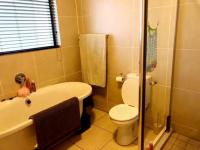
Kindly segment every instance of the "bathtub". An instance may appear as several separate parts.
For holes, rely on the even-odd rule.
[[[28,120],[29,116],[55,105],[74,96],[79,98],[80,115],[82,115],[83,105],[83,100],[91,94],[92,90],[91,86],[85,83],[79,82],[67,82],[48,86],[37,90],[37,92],[33,93],[27,98],[23,98],[17,97],[12,100],[7,100],[0,103],[0,150],[33,150],[36,143],[36,138],[33,126],[33,120],[29,119]],[[25,103],[27,99],[31,99],[31,104],[29,105]]]

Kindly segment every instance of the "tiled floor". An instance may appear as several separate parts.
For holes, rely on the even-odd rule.
[[[116,126],[110,120],[108,114],[99,110],[95,109],[93,109],[92,112],[92,125],[90,129],[89,129],[81,135],[79,136],[77,136],[71,139],[60,146],[55,150],[137,150],[137,141],[132,144],[128,146],[121,146],[116,143],[113,139],[113,135],[116,130]],[[147,131],[145,137],[146,141],[150,141],[154,139],[156,135],[150,130],[147,129]]]
[[[164,144],[163,150],[200,150],[200,141],[198,141],[194,140],[182,135],[177,133],[173,133],[165,145]]]

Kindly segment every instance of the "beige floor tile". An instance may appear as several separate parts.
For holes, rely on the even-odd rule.
[[[117,127],[110,119],[108,114],[104,116],[97,120],[94,124],[95,125],[108,131],[114,133],[116,131]]]
[[[182,141],[187,142],[189,141],[189,138],[183,135],[179,134],[177,137],[177,139]]]
[[[187,143],[185,150],[198,150],[199,146],[188,144]]]
[[[172,148],[173,144],[174,143],[168,142],[167,142],[162,149],[163,150],[170,150]]]
[[[71,142],[71,140],[70,140],[68,141],[67,141],[55,148],[54,150],[81,150],[81,148],[80,148],[73,143],[75,142]]]
[[[169,150],[184,150],[182,147],[176,146],[175,145]]]
[[[89,129],[81,135],[81,139],[75,141],[75,144],[79,147],[85,150],[99,150],[101,148],[108,142],[112,139],[112,133],[106,131],[100,128],[95,126],[91,126],[91,128]]]
[[[134,144],[134,143],[127,146],[121,146],[118,144],[113,140],[112,140],[104,146],[102,150],[138,150],[138,148],[137,144]]]
[[[153,130],[149,128],[145,128],[145,133],[144,131],[145,137],[145,144],[147,144],[152,143],[155,139],[157,135],[158,134],[155,134]]]
[[[107,114],[107,113],[94,108],[89,112],[91,116],[91,122],[93,123],[97,121],[99,119]]]
[[[167,142],[172,143],[174,144],[176,140],[176,138],[172,137],[171,136]]]
[[[182,148],[186,148],[184,147],[188,144],[187,143],[181,140],[176,140],[174,144],[174,145]]]
[[[191,139],[190,138],[177,133],[173,133],[170,138],[165,145],[164,144],[163,150],[200,150],[200,141],[198,141]]]
[[[170,136],[173,138],[177,138],[179,134],[178,133],[174,133]]]
[[[194,140],[193,139],[189,139],[188,143],[195,146],[199,146],[200,148],[200,141]]]

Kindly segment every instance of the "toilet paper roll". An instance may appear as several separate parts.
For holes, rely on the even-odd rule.
[[[124,77],[120,76],[117,76],[116,79],[117,82],[123,82],[124,81]]]

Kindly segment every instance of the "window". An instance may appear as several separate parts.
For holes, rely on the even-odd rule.
[[[10,53],[22,51],[27,51],[43,49],[59,47],[60,43],[60,39],[59,35],[57,15],[56,6],[56,0],[0,0],[0,54]]]

